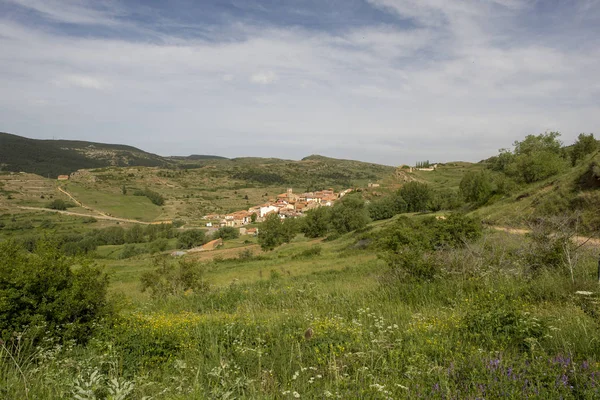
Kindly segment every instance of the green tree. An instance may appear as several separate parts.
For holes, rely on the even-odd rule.
[[[492,195],[493,188],[491,175],[487,170],[477,172],[473,171],[468,171],[461,180],[459,187],[459,191],[462,197],[468,202],[479,203],[483,203]]]
[[[214,239],[219,238],[226,240],[235,239],[239,237],[239,230],[233,227],[229,227],[225,226],[218,229],[213,235]]]
[[[144,229],[139,225],[135,223],[132,227],[125,231],[124,239],[125,243],[143,243],[145,237],[144,233]]]
[[[68,202],[61,199],[55,199],[47,205],[47,208],[64,211],[65,210],[70,207],[73,207],[73,204]]]
[[[302,228],[302,231],[307,237],[312,238],[322,237],[326,236],[329,229],[330,223],[330,217],[331,207],[320,207],[306,213],[304,220],[304,224]]]
[[[289,243],[295,238],[299,231],[299,221],[294,218],[285,218],[281,224],[280,232],[281,242],[284,243]]]
[[[594,152],[598,149],[598,143],[593,134],[587,134],[581,133],[573,146],[571,150],[571,160],[573,167],[580,160],[584,158],[585,156]]]
[[[27,326],[46,324],[46,329],[63,338],[70,338],[83,342],[87,340],[97,322],[102,318],[110,314],[110,305],[107,299],[108,277],[86,259],[67,257],[61,253],[56,242],[45,240],[37,242],[33,253],[28,253],[13,242],[6,241],[0,243],[0,336],[5,339],[14,332],[20,332]]]
[[[282,229],[282,223],[280,218],[279,218],[278,214],[273,213],[268,215],[259,227],[258,242],[261,247],[264,251],[272,250],[276,247],[283,243],[281,235]]]
[[[413,181],[414,182],[409,182],[400,188],[399,192],[400,196],[404,199],[407,205],[407,211],[412,212],[417,212],[426,211],[432,198],[432,192],[429,186],[425,183]]]
[[[369,215],[372,220],[379,220],[388,219],[398,214],[406,212],[407,208],[407,205],[404,199],[397,193],[383,198],[379,200],[373,201],[368,205]]]
[[[190,229],[192,230],[187,230],[180,233],[178,237],[177,244],[177,248],[182,249],[188,249],[199,246],[205,243],[205,233],[203,230],[195,229]]]
[[[345,196],[334,204],[331,211],[331,225],[336,232],[341,234],[363,228],[367,225],[370,220],[364,199],[358,194],[351,194]]]
[[[562,144],[558,139],[560,135],[557,131],[538,135],[529,135],[522,141],[515,141],[514,146],[514,159],[506,166],[505,171],[508,175],[513,176],[517,179],[526,183],[530,183],[542,180],[554,175],[560,171],[565,165],[565,161],[563,157]]]

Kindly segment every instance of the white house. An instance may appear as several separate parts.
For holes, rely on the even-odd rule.
[[[261,206],[260,209],[259,213],[259,217],[262,218],[267,214],[271,212],[278,212],[279,209],[280,208],[272,205],[268,205],[270,206]]]

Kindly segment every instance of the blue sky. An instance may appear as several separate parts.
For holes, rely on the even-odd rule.
[[[571,143],[580,132],[600,133],[600,0],[271,0],[173,1],[0,0],[0,130],[35,138],[65,138],[129,144],[163,155],[214,154],[229,156],[259,156],[298,159],[313,153],[397,165],[426,159],[438,161],[466,160],[475,161],[488,157],[526,135],[559,130],[565,143]]]

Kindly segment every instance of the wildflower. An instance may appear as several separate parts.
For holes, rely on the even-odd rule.
[[[333,397],[333,394],[329,391],[328,390],[324,391],[324,397],[331,398],[329,397]]]
[[[385,385],[376,384],[375,382],[375,384],[371,384],[370,387],[374,389],[377,389],[375,390],[382,392],[385,387]]]
[[[293,397],[296,398],[300,398],[300,394],[298,392],[294,391],[293,393]]]

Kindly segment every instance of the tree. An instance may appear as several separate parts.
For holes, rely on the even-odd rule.
[[[140,243],[144,242],[144,230],[140,225],[136,224],[132,226],[132,227],[125,231],[125,233],[124,237],[125,243]]]
[[[330,217],[331,207],[321,207],[310,211],[306,213],[304,220],[304,226],[302,227],[302,231],[307,237],[311,238],[324,237],[327,233],[329,229],[330,221]]]
[[[193,229],[184,231],[179,234],[177,244],[177,248],[182,249],[188,249],[199,246],[205,243],[205,231],[198,229]]]
[[[61,199],[55,199],[47,205],[47,208],[64,211],[65,210],[70,207],[73,207],[73,204],[65,201]]]
[[[400,188],[399,192],[400,196],[404,199],[407,205],[407,211],[412,212],[416,212],[427,211],[429,203],[432,197],[432,192],[429,186],[425,183],[413,181],[414,182],[409,182]]]
[[[368,207],[369,215],[372,220],[379,220],[388,219],[396,215],[407,211],[407,206],[406,202],[397,192],[391,196],[385,197],[379,200],[371,202]]]
[[[544,133],[546,134],[534,135],[529,135],[522,141],[514,141],[514,156],[510,162],[505,166],[504,171],[507,175],[513,176],[517,179],[526,183],[530,183],[542,180],[554,175],[560,171],[565,165],[565,161],[563,157],[562,144],[558,139],[561,133],[555,132]]]
[[[468,202],[479,203],[483,203],[491,196],[493,188],[491,174],[487,171],[483,170],[478,172],[472,171],[468,171],[461,180],[459,187],[460,195]]]
[[[29,253],[13,242],[6,241],[0,243],[0,337],[6,338],[14,332],[20,332],[27,326],[45,324],[45,329],[65,339],[73,339],[83,342],[87,340],[97,322],[102,318],[110,314],[110,305],[107,299],[108,277],[86,259],[69,257],[61,254],[58,243],[48,240],[37,241],[33,254]]]
[[[352,194],[345,196],[332,207],[331,214],[331,225],[336,232],[341,234],[363,228],[367,225],[370,220],[364,199],[358,194]]]
[[[224,226],[224,227],[219,228],[213,235],[215,239],[220,238],[224,240],[235,239],[239,237],[239,230],[233,227]]]
[[[281,236],[280,237],[282,223],[280,218],[279,218],[278,214],[273,213],[268,215],[259,227],[258,242],[264,251],[272,250],[276,247],[283,243]]]
[[[578,137],[578,139],[573,146],[570,156],[573,167],[576,163],[587,155],[592,153],[598,149],[598,143],[593,134],[587,134],[581,133]]]
[[[257,215],[256,213],[252,213],[251,216],[251,223],[255,223],[257,219]]]
[[[282,243],[289,243],[295,238],[299,231],[299,225],[298,221],[294,218],[286,218],[282,221],[281,226],[280,235]]]

